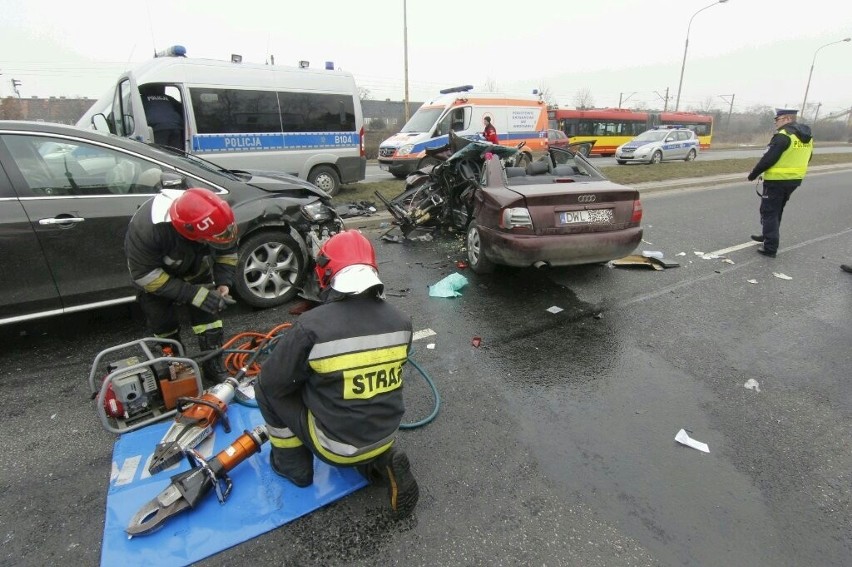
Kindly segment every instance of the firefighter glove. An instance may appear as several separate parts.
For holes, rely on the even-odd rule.
[[[227,307],[227,303],[225,299],[221,294],[214,290],[207,289],[207,287],[199,286],[191,302],[196,307],[204,311],[215,315],[222,311]]]

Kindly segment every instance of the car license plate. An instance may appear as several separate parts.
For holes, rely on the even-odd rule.
[[[586,223],[590,224],[603,223],[612,223],[613,219],[613,209],[597,209],[595,210],[567,211],[559,213],[560,224],[571,224]]]
[[[384,171],[389,171],[389,165],[380,163],[379,166],[380,169]]]

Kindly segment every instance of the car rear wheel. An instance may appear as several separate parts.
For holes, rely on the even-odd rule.
[[[697,153],[695,149],[690,149],[685,159],[686,162],[692,161],[696,159]]]
[[[312,169],[307,180],[321,189],[331,196],[335,195],[339,192],[340,186],[340,179],[336,171],[332,167],[325,165],[321,165]]]
[[[616,161],[618,165],[625,165],[627,163],[626,160],[621,160],[617,159]]]
[[[487,274],[494,272],[494,263],[487,258],[484,253],[484,245],[479,226],[474,219],[468,230],[467,237],[467,251],[469,264],[472,270],[478,274]]]
[[[300,247],[290,235],[280,229],[256,233],[240,243],[236,272],[236,291],[242,300],[253,307],[266,308],[283,304],[295,297],[305,276],[305,261]]]
[[[650,163],[653,164],[659,164],[662,160],[662,152],[658,150],[653,153]]]
[[[408,176],[407,175],[406,173],[390,173],[397,179],[404,179]]]

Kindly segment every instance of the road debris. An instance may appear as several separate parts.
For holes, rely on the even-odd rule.
[[[478,336],[473,336],[471,342],[472,346],[476,347],[476,348],[480,347],[482,339]]]
[[[792,280],[793,278],[785,274],[777,272],[773,272],[773,276],[780,279],[787,280]]]
[[[616,267],[635,267],[633,266],[649,267],[655,270],[661,270],[669,268],[679,267],[679,263],[660,257],[651,257],[643,255],[630,255],[625,257],[611,261],[610,264]]]
[[[564,310],[563,309],[559,307],[554,305],[546,309],[546,311],[551,312],[549,313],[555,314],[560,312]]]
[[[421,330],[415,331],[412,336],[412,341],[420,340],[431,336],[435,336],[437,333],[430,328],[426,328]]]
[[[753,390],[759,393],[760,392],[759,383],[758,381],[752,378],[752,379],[747,380],[743,385],[744,388],[748,389]]]
[[[433,285],[429,286],[429,296],[434,297],[441,297],[448,298],[461,296],[460,289],[467,285],[468,281],[462,274],[454,273],[447,276]]]
[[[708,445],[705,443],[692,439],[687,433],[684,429],[680,429],[676,435],[675,440],[680,443],[706,453],[710,452]]]
[[[748,278],[747,283],[754,284],[758,284],[758,280],[754,279],[749,279]]]

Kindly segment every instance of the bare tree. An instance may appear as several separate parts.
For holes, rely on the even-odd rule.
[[[554,95],[550,86],[546,84],[538,89],[541,100],[543,100],[548,107],[554,106],[556,101],[555,100]]]
[[[486,79],[483,85],[483,92],[489,92],[491,93],[498,92],[498,87],[496,79],[490,76],[486,78]]]
[[[705,114],[709,114],[714,112],[715,101],[713,97],[707,97],[699,104],[690,108],[691,111],[698,113]]]
[[[360,100],[371,100],[371,94],[369,90],[365,87],[361,86],[362,87],[358,87],[359,97]]]
[[[594,107],[594,101],[589,87],[583,87],[582,89],[578,90],[574,97],[573,101],[576,108],[581,109],[586,109]]]

